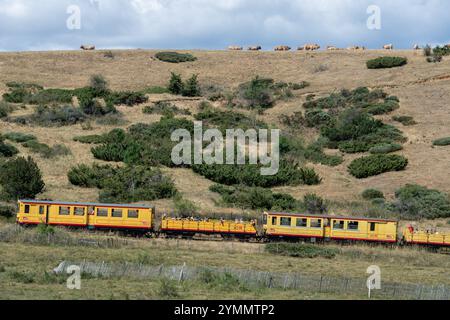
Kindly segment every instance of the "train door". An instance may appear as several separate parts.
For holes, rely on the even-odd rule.
[[[41,223],[48,225],[49,223],[49,211],[50,205],[40,205],[39,208],[39,212]]]
[[[368,225],[368,238],[371,240],[377,240],[378,238],[378,224],[375,222],[369,222]]]
[[[323,221],[324,225],[323,229],[324,231],[324,235],[323,235],[325,240],[330,240],[331,238],[331,219],[329,218],[325,218]]]
[[[95,225],[96,212],[96,208],[93,206],[88,206],[87,209],[87,213],[86,224],[89,229],[94,229]]]

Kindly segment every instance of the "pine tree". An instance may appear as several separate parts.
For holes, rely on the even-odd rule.
[[[11,160],[3,164],[0,169],[0,182],[6,195],[11,199],[20,199],[26,198],[33,199],[38,194],[42,192],[45,186],[43,181],[41,172],[37,165],[31,157],[26,158],[21,157]]]
[[[189,79],[187,80],[184,86],[183,96],[192,97],[196,97],[200,96],[200,92],[198,80],[198,75],[194,75]]]
[[[171,78],[168,86],[168,90],[173,94],[179,95],[179,94],[183,93],[184,87],[183,81],[182,80],[181,75],[173,73],[171,73]]]

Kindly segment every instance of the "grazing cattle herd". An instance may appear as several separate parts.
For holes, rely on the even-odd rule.
[[[305,44],[297,48],[298,51],[314,51],[318,50],[322,47],[317,44]],[[355,45],[347,47],[347,50],[352,51],[362,50],[366,50],[366,46]],[[286,45],[279,45],[274,48],[274,51],[290,51],[292,48]],[[80,49],[87,51],[91,51],[96,50],[96,45],[81,45]],[[236,45],[230,45],[227,50],[234,51],[243,51],[244,47]],[[263,48],[259,45],[254,45],[247,48],[248,51],[259,51]],[[335,46],[329,45],[325,49],[329,51],[333,51],[344,50]],[[382,49],[387,50],[394,50],[394,44],[387,44],[382,47]],[[417,44],[413,45],[413,50],[419,50],[422,48]],[[447,44],[442,47],[446,48],[450,48],[450,44]]]

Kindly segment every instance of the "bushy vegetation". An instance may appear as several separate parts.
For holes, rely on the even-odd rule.
[[[450,137],[445,137],[447,138],[436,139],[438,140],[433,141],[433,145],[436,146],[449,146],[450,144]]]
[[[103,202],[122,203],[128,203],[140,201],[152,201],[158,199],[170,198],[176,195],[176,189],[172,180],[163,175],[158,169],[154,169],[146,166],[133,166],[117,167],[95,165],[91,167],[85,165],[81,165],[71,169],[68,174],[69,181],[74,185],[82,187],[95,187],[101,189],[99,200]]]
[[[45,127],[62,126],[73,125],[84,121],[87,117],[80,108],[72,107],[74,106],[54,106],[50,107],[44,106],[40,106],[36,107],[35,112],[28,116],[22,116],[10,119],[10,121],[21,124],[34,124]]]
[[[363,199],[368,200],[379,199],[383,199],[385,198],[383,192],[380,191],[376,189],[367,189],[363,191],[362,195]]]
[[[17,132],[10,132],[3,135],[5,139],[18,143],[23,143],[31,140],[35,140],[37,139],[34,135]]]
[[[400,213],[402,217],[406,218],[421,219],[433,219],[450,217],[450,200],[448,194],[421,186],[417,185],[406,185],[406,186],[398,190],[395,195],[397,200],[391,205],[392,210]]]
[[[20,152],[13,146],[9,144],[4,142],[5,137],[1,135],[0,136],[0,158],[3,157],[12,157],[17,154]]]
[[[403,57],[381,57],[367,61],[367,67],[370,69],[376,69],[389,68],[400,67],[406,65],[408,61],[407,58]]]
[[[266,244],[265,248],[268,253],[279,255],[295,257],[302,258],[315,258],[320,257],[330,259],[334,258],[337,254],[341,253],[339,249],[315,245],[310,245],[295,243],[273,243],[271,244]]]
[[[416,125],[417,123],[414,119],[413,117],[409,116],[395,116],[391,119],[404,125],[405,126],[409,126]]]
[[[294,162],[298,161],[305,162],[310,161],[314,163],[318,163],[329,166],[336,166],[342,164],[343,160],[342,156],[336,155],[328,155],[324,153],[324,147],[326,146],[326,142],[322,139],[320,139],[313,143],[309,145],[305,146],[297,137],[289,135],[285,135],[280,137],[280,150],[282,157],[288,161]]]
[[[42,157],[47,158],[57,158],[55,157],[70,155],[71,153],[70,149],[65,146],[66,145],[59,144],[55,145],[52,147],[42,143],[40,143],[36,140],[31,140],[24,142],[22,145],[26,148],[30,149],[32,151],[31,152],[40,154]]]
[[[151,106],[147,106],[143,108],[143,113],[148,114],[160,114],[165,116],[178,115],[191,115],[190,111],[186,109],[181,109],[179,108],[175,105],[169,102],[161,101],[160,101],[155,103]]]
[[[450,47],[448,46],[444,46],[442,47],[438,46],[433,49],[428,45],[424,48],[424,54],[426,57],[427,62],[432,63],[438,63],[442,61],[444,55],[445,56],[450,55]]]
[[[373,147],[369,150],[371,154],[386,154],[402,150],[403,148],[400,144],[396,144],[392,143],[391,144],[387,143],[385,144],[381,144]]]
[[[10,218],[14,216],[16,211],[16,209],[14,207],[10,206],[0,205],[0,217]]]
[[[2,185],[4,193],[11,199],[16,200],[20,198],[25,198],[34,199],[36,195],[42,192],[45,186],[43,181],[41,172],[37,165],[31,157],[26,158],[19,157],[18,158],[10,160],[0,165],[0,184]]]
[[[158,59],[164,62],[173,63],[192,62],[197,60],[198,59],[191,54],[186,53],[170,52],[159,52],[154,56]]]
[[[218,193],[221,195],[222,203],[226,205],[244,209],[261,210],[294,210],[300,207],[301,203],[291,196],[287,194],[278,193],[274,193],[268,189],[256,187],[247,187],[243,186],[229,187],[217,184],[210,187],[210,191]]]
[[[317,173],[311,168],[302,168],[295,164],[281,159],[278,174],[271,176],[262,176],[260,170],[262,166],[249,164],[241,165],[208,165],[204,164],[200,165],[193,165],[192,167],[195,172],[214,182],[226,185],[241,185],[261,187],[267,188],[276,186],[291,185],[315,185],[320,184],[321,179]]]
[[[350,173],[357,178],[361,179],[377,175],[388,172],[395,171],[400,171],[405,169],[408,164],[408,160],[404,157],[399,155],[388,155],[381,154],[365,157],[359,158],[355,160],[350,164],[348,168]]]
[[[9,114],[15,110],[15,107],[12,105],[4,101],[0,101],[0,119],[3,118],[7,117]]]
[[[308,213],[313,214],[321,214],[326,213],[328,209],[326,204],[323,198],[314,194],[305,194],[303,202],[305,207]]]
[[[176,95],[182,95],[188,97],[196,97],[201,96],[201,92],[200,87],[198,80],[198,75],[193,75],[184,83],[180,74],[171,73],[171,77],[169,81],[168,88],[169,92]]]

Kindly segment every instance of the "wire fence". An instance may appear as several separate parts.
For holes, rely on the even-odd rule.
[[[307,275],[295,273],[281,273],[250,270],[244,270],[229,268],[179,266],[154,266],[126,263],[120,264],[83,262],[75,263],[64,261],[53,271],[58,274],[67,273],[67,267],[74,265],[79,266],[81,273],[96,277],[115,278],[128,277],[142,279],[160,279],[164,278],[180,282],[188,280],[202,281],[207,277],[222,277],[226,279],[232,278],[249,287],[287,289],[316,293],[329,293],[367,297],[368,291],[366,279],[348,278],[341,278],[316,275]],[[372,297],[384,299],[437,300],[450,300],[450,286],[443,285],[431,286],[416,284],[386,283],[382,281],[381,289],[372,291]]]

